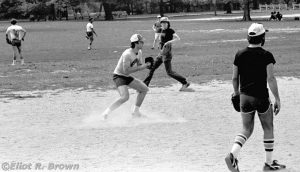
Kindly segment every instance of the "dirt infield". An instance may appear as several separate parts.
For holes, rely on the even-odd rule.
[[[220,81],[214,80],[210,82],[198,85],[193,83],[189,92],[178,92],[179,84],[166,87],[152,88],[146,98],[141,110],[148,118],[134,119],[130,117],[130,109],[136,94],[132,90],[130,101],[111,115],[107,121],[100,121],[95,118],[113,100],[119,96],[114,90],[104,91],[100,89],[84,90],[79,89],[73,90],[55,90],[12,92],[10,96],[1,99],[0,107],[1,111],[0,118],[1,133],[0,146],[0,160],[7,162],[40,163],[44,164],[53,163],[74,163],[79,164],[79,171],[89,171],[113,172],[117,171],[140,172],[222,172],[227,171],[224,161],[224,157],[230,150],[234,137],[241,126],[239,114],[235,112],[231,106],[229,99],[232,87],[229,81]],[[299,149],[300,141],[297,136],[300,131],[299,113],[300,109],[299,103],[300,79],[289,77],[283,77],[278,80],[279,89],[282,101],[282,109],[280,113],[275,119],[275,158],[286,164],[294,172],[299,172],[300,153]],[[255,172],[261,170],[264,160],[264,152],[261,127],[257,119],[253,135],[246,144],[240,155],[240,169],[244,172]]]

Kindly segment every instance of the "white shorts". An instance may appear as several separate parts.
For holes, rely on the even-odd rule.
[[[155,40],[158,40],[161,34],[162,33],[155,33]]]

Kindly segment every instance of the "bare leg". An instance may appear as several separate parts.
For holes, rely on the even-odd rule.
[[[107,118],[107,115],[111,112],[118,108],[119,107],[129,99],[129,94],[128,87],[125,85],[123,85],[118,87],[118,91],[120,95],[120,98],[119,98],[114,102],[105,110],[103,114],[104,118]]]
[[[138,94],[136,100],[135,105],[139,107],[141,106],[146,95],[149,90],[147,86],[141,81],[137,79],[135,79],[129,84],[129,88],[130,87],[136,90],[137,90]]]
[[[140,106],[141,106],[146,95],[149,89],[148,88],[142,81],[135,79],[129,84],[129,88],[130,87],[138,91],[136,92],[138,93],[136,99],[135,105],[133,109],[133,116],[141,117],[142,116],[139,111]]]
[[[18,53],[18,48],[16,46],[12,46],[13,50],[13,60],[12,65],[15,65],[16,63],[16,57]]]
[[[266,163],[271,164],[273,160],[273,155],[274,139],[274,135],[273,118],[273,109],[271,105],[270,106],[266,113],[259,114],[259,118],[264,132],[264,145],[266,153]]]

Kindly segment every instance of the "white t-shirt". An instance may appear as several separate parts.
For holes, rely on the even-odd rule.
[[[93,24],[92,23],[88,23],[86,26],[87,33],[88,32],[92,32]]]
[[[133,49],[129,48],[125,50],[121,56],[115,69],[113,73],[119,75],[125,76],[129,76],[129,73],[126,73],[124,69],[129,67],[133,67],[136,68],[138,66],[143,64],[144,62],[144,60],[142,56],[142,52],[140,49],[136,55],[132,50]]]
[[[21,40],[22,38],[22,31],[24,34],[25,30],[20,26],[18,25],[12,25],[8,27],[6,33],[7,34],[11,35],[10,36],[10,39],[13,40],[13,39],[17,39]]]

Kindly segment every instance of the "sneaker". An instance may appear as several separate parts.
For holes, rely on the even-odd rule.
[[[25,65],[25,64],[24,60],[21,60],[21,65]]]
[[[108,114],[101,114],[101,120],[104,120],[108,119]]]
[[[88,47],[88,50],[91,50],[91,47]]]
[[[13,63],[11,64],[12,66],[16,65],[16,60],[13,60]]]
[[[282,164],[279,164],[277,160],[273,160],[273,163],[271,164],[267,164],[266,162],[263,168],[263,171],[274,171],[284,169],[286,168],[286,166]]]
[[[238,160],[235,158],[234,157],[232,153],[230,153],[226,156],[225,161],[226,162],[228,169],[232,172],[240,172],[239,169],[238,164]]]
[[[190,83],[188,82],[185,84],[183,84],[179,91],[183,91],[189,87],[190,85]]]
[[[139,112],[133,112],[132,115],[134,118],[144,118],[147,117]]]

